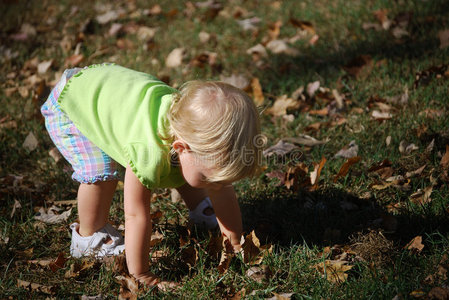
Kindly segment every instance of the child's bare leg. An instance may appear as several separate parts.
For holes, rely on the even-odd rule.
[[[90,236],[97,231],[106,225],[109,215],[109,211],[114,193],[118,182],[116,179],[112,181],[101,181],[90,184],[81,183],[78,190],[78,211],[80,224],[79,233],[82,236]]]

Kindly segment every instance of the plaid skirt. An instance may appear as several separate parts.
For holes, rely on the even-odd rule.
[[[66,69],[60,80],[52,90],[47,100],[41,108],[41,112],[45,119],[45,126],[53,142],[64,157],[71,165],[74,171],[72,175],[72,179],[81,183],[94,183],[98,181],[106,181],[119,179],[119,173],[118,169],[120,165],[85,137],[76,127],[64,112],[62,112],[57,100],[68,80],[77,73],[83,69],[80,68]]]

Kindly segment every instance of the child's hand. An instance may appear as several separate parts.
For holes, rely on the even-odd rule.
[[[235,245],[232,245],[234,250],[234,254],[235,252],[236,254],[242,252],[242,248],[241,244],[234,244]]]
[[[134,276],[139,282],[149,287],[156,287],[162,291],[168,291],[173,289],[177,289],[181,286],[175,282],[168,281],[164,281],[160,280],[157,276],[148,271],[148,272],[142,274],[137,276]]]

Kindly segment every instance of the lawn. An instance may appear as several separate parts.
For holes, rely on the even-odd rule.
[[[111,1],[31,1],[7,0],[0,3],[0,213],[0,299],[52,298],[61,299],[159,298],[218,299],[449,299],[449,239],[449,99],[449,2],[444,0],[290,1]],[[256,178],[243,180],[235,184],[243,216],[247,251],[234,257],[223,250],[218,232],[208,232],[189,226],[187,208],[167,190],[154,190],[152,200],[154,228],[151,270],[162,278],[179,282],[180,289],[164,292],[135,287],[123,267],[123,256],[97,262],[91,258],[77,259],[69,257],[70,235],[69,224],[76,220],[76,183],[72,181],[70,165],[59,156],[45,129],[39,109],[65,68],[110,62],[155,75],[176,88],[193,79],[223,80],[244,89],[260,108],[263,134],[266,139],[263,173]],[[122,183],[115,193],[110,222],[118,227],[123,224],[123,187]]]

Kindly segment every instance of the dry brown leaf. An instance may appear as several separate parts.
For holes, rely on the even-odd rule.
[[[10,216],[10,218],[14,218],[12,217],[14,216],[17,209],[21,209],[22,207],[20,203],[16,198],[14,201],[14,202]]]
[[[297,109],[300,107],[301,103],[298,101],[291,98],[288,98],[287,95],[282,95],[276,99],[272,107],[268,108],[266,112],[276,117],[285,115],[287,114],[287,110],[293,109]]]
[[[358,153],[359,148],[354,139],[349,144],[337,152],[334,156],[335,158],[339,157],[346,158],[350,158],[355,157],[359,154]]]
[[[119,298],[122,299],[137,299],[137,297],[140,293],[141,291],[139,286],[139,282],[133,277],[128,275],[120,275],[115,277],[116,281],[120,284],[120,291]]]
[[[33,132],[29,132],[29,133],[26,138],[22,145],[22,147],[26,149],[27,151],[31,152],[37,148],[39,143]]]
[[[285,40],[281,40],[277,39],[278,40],[272,40],[266,44],[266,49],[270,50],[272,53],[277,54],[285,54],[289,56],[293,56],[294,57],[299,55],[300,54],[298,49],[291,47]]]
[[[348,265],[346,261],[334,260],[325,260],[325,261],[314,266],[317,271],[326,277],[327,280],[333,283],[342,283],[346,281],[348,277],[347,271],[349,271],[354,266]]]
[[[316,82],[312,82],[308,84],[307,83],[306,91],[309,97],[312,98],[318,90],[320,87],[320,81],[314,81]]]
[[[274,296],[269,298],[265,298],[265,300],[290,300],[294,293],[283,293],[279,294],[274,292],[273,293]]]
[[[295,144],[307,146],[312,147],[312,146],[321,145],[326,143],[330,140],[328,139],[327,139],[323,141],[318,140],[308,135],[304,135],[300,134],[298,136],[294,137],[284,138],[283,140],[291,142]]]
[[[442,30],[438,32],[438,36],[440,41],[440,49],[443,49],[448,47],[449,45],[449,30]]]
[[[449,299],[449,289],[446,287],[433,287],[429,292],[427,296],[431,299],[444,300],[445,300]]]
[[[258,106],[262,106],[264,103],[264,96],[262,90],[262,86],[261,88],[260,82],[258,78],[253,78],[251,82],[252,93],[253,95],[253,99],[257,107]]]
[[[288,154],[294,150],[299,148],[293,144],[286,142],[282,139],[278,141],[278,143],[268,148],[263,151],[263,154],[265,157],[278,156],[282,157]]]
[[[390,27],[392,23],[391,19],[390,21],[387,15],[388,11],[387,9],[380,9],[373,12],[374,15],[382,26],[382,27],[384,30],[388,30]]]
[[[335,177],[333,181],[336,182],[341,177],[345,177],[349,171],[350,167],[361,160],[361,158],[360,156],[356,156],[348,159],[341,167],[339,171]]]
[[[62,158],[62,156],[58,149],[56,147],[52,147],[54,148],[50,149],[49,154],[53,159],[56,162],[54,163],[58,163]]]
[[[280,20],[276,21],[276,22],[268,24],[268,30],[269,40],[275,40],[279,37],[280,33],[280,30],[282,26],[282,21]]]
[[[182,249],[181,253],[182,261],[187,264],[190,268],[193,268],[196,264],[198,260],[198,252],[194,245],[190,245]]]
[[[420,175],[423,171],[427,165],[424,165],[416,170],[408,172],[406,172],[406,178],[411,178],[417,175]]]
[[[57,258],[49,264],[49,268],[50,268],[52,272],[56,272],[56,271],[65,267],[65,264],[67,260],[67,258],[65,258],[65,256],[64,252],[60,252]]]
[[[308,111],[309,114],[314,115],[327,116],[329,113],[329,108],[327,107],[325,107],[319,110],[312,110]]]
[[[84,55],[80,54],[74,54],[71,56],[66,58],[65,65],[65,66],[70,67],[75,67],[79,65],[85,59]]]
[[[298,191],[299,187],[310,186],[310,177],[306,175],[308,175],[308,169],[306,165],[302,162],[299,162],[298,164],[292,167],[289,167],[287,173],[286,171],[284,183],[286,187],[286,188],[291,189],[291,187],[294,191]]]
[[[227,272],[229,268],[232,258],[235,256],[234,249],[229,239],[225,236],[223,236],[222,245],[221,256],[220,261],[218,267],[218,271],[222,274]]]
[[[71,265],[70,264],[70,269],[66,271],[64,277],[67,278],[76,278],[84,275],[84,273],[92,268],[96,265],[97,261],[93,259],[89,258],[84,258],[81,263],[77,262],[76,262]],[[114,260],[114,261],[120,257],[125,257],[123,256],[112,256],[110,257],[105,257],[103,261],[106,265],[106,268],[110,269],[115,270],[112,266],[113,265],[111,261]]]
[[[411,240],[404,248],[405,249],[407,249],[419,253],[423,250],[424,246],[422,243],[422,236],[417,236]]]
[[[410,201],[416,204],[423,205],[432,201],[432,200],[430,197],[432,193],[433,189],[433,186],[429,186],[423,190],[419,189],[417,192],[413,193],[410,197]]]
[[[371,114],[372,118],[379,121],[388,120],[392,118],[392,114],[388,112],[381,112],[377,110],[373,110]]]
[[[26,289],[31,292],[37,292],[47,294],[54,294],[56,289],[54,286],[40,285],[42,284],[33,283],[26,281],[18,279],[17,280],[17,286],[22,288]]]
[[[65,221],[69,218],[71,214],[72,208],[59,214],[56,213],[61,210],[59,207],[53,206],[49,208],[47,213],[43,207],[40,208],[39,213],[38,215],[34,216],[34,219],[41,221],[48,224],[55,224],[60,223]]]
[[[325,163],[326,163],[327,159],[323,156],[320,162],[321,163],[314,163],[314,170],[311,172],[310,177],[310,181],[312,185],[311,189],[313,190],[317,189],[320,175]]]
[[[241,241],[243,257],[244,262],[249,264],[254,265],[260,264],[265,256],[272,253],[273,247],[270,243],[263,246],[261,246],[260,242],[253,229],[253,231],[245,237],[242,236],[242,240]]]
[[[257,282],[262,283],[262,281],[269,279],[270,275],[271,277],[271,272],[268,266],[264,265],[260,266],[254,266],[247,270],[246,272],[246,276]]]
[[[443,170],[448,170],[449,168],[449,145],[446,145],[446,151],[442,158],[441,158],[440,162],[440,166],[441,166]]]
[[[181,65],[186,52],[185,48],[175,48],[170,52],[165,61],[166,67],[171,68],[175,68],[180,66]]]
[[[220,80],[224,82],[232,85],[242,90],[247,90],[250,85],[250,83],[247,77],[242,74],[232,74],[230,77],[220,76]]]

